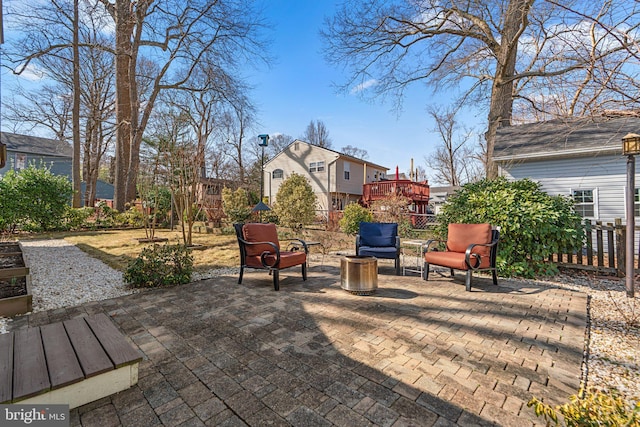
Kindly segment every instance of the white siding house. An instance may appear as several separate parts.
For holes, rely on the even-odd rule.
[[[317,209],[327,211],[337,209],[343,209],[347,204],[355,202],[362,196],[363,184],[380,180],[385,178],[388,168],[332,150],[310,144],[300,140],[296,140],[264,165],[265,196],[270,204],[274,203],[281,183],[293,173],[305,176],[309,181],[317,197],[318,203]]]
[[[527,178],[540,183],[544,191],[552,195],[560,194],[573,197],[576,202],[576,208],[585,218],[606,222],[613,222],[616,217],[625,221],[626,158],[622,153],[622,137],[631,132],[640,134],[640,117],[630,116],[606,117],[599,117],[564,120],[559,120],[507,127],[499,129],[494,150],[494,160],[498,166],[500,175],[512,180]],[[637,192],[640,184],[640,175],[636,174],[636,215],[640,214],[640,205]]]

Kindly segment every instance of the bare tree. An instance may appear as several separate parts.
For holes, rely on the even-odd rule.
[[[459,109],[454,107],[440,107],[432,106],[427,109],[429,115],[434,119],[436,126],[434,130],[439,136],[441,141],[436,150],[429,158],[425,159],[427,163],[436,173],[435,177],[436,181],[453,186],[458,186],[464,183],[475,180],[476,176],[475,172],[479,169],[478,165],[473,165],[478,156],[468,142],[473,134],[472,130],[460,125],[456,119]]]
[[[352,145],[348,145],[344,147],[342,147],[341,152],[344,154],[361,159],[365,160],[368,158],[368,154],[367,150],[351,146]]]
[[[238,72],[238,67],[257,59],[265,59],[264,52],[257,32],[263,27],[258,15],[247,1],[194,0],[189,2],[171,1],[167,7],[158,7],[153,0],[115,0],[115,4],[108,0],[100,0],[115,21],[116,41],[115,47],[116,61],[116,110],[118,131],[116,141],[116,192],[115,205],[119,208],[134,196],[139,157],[140,143],[160,91],[168,89],[198,89],[189,86],[192,73],[203,62],[214,64],[219,72],[231,75]],[[151,89],[143,104],[139,96],[136,77],[140,52],[142,48],[158,61],[157,72],[147,77],[151,83]]]
[[[488,107],[486,139],[487,158],[491,160],[497,127],[511,125],[514,101],[537,104],[536,89],[546,84],[550,94],[566,89],[553,85],[559,76],[572,83],[572,89],[580,89],[580,81],[588,80],[597,83],[593,87],[601,87],[606,82],[606,90],[600,93],[589,91],[573,91],[581,99],[596,98],[600,107],[607,104],[603,100],[615,94],[618,100],[638,103],[622,93],[621,87],[630,87],[639,69],[617,66],[628,54],[640,23],[640,4],[631,0],[580,2],[559,2],[548,0],[443,0],[385,2],[368,0],[354,0],[346,2],[333,18],[327,20],[323,35],[326,41],[326,57],[329,62],[351,68],[351,78],[342,86],[343,90],[365,96],[370,92],[374,96],[394,94],[399,103],[404,93],[413,82],[424,81],[437,91],[453,87],[468,87],[461,97],[462,102],[469,101]],[[598,36],[589,43],[575,43],[585,37],[584,22],[594,23],[591,33]],[[602,74],[595,79],[584,77],[598,66]],[[493,177],[498,173],[493,163],[489,163],[486,176]],[[587,20],[586,16],[598,16],[598,21]],[[605,29],[599,22],[606,22],[609,26]],[[580,101],[595,106],[592,101]],[[546,81],[536,86],[532,83]]]
[[[94,49],[110,40],[104,34],[104,15],[94,13],[95,7],[83,0],[41,3],[24,9],[14,6],[10,8],[12,21],[25,23],[28,36],[22,40],[26,45],[11,46],[8,55],[14,62],[32,52],[17,68],[16,72],[23,71],[26,62],[38,67],[39,72],[57,84],[45,84],[37,91],[26,91],[20,88],[13,91],[12,100],[5,104],[10,112],[10,120],[20,120],[36,127],[45,127],[52,131],[59,140],[73,140],[73,156],[72,179],[74,186],[74,206],[78,206],[80,197],[80,180],[86,181],[85,203],[92,205],[96,194],[96,185],[101,159],[109,142],[109,136],[107,119],[112,111],[112,63],[104,50]]]
[[[323,121],[319,120],[315,121],[311,120],[304,133],[301,138],[305,141],[313,145],[319,146],[325,148],[332,148],[332,141],[330,137],[329,138],[329,133]]]
[[[273,157],[282,151],[294,141],[293,137],[286,134],[278,133],[276,134],[270,135],[268,150],[266,155],[269,159]]]
[[[20,86],[16,87],[11,96],[3,103],[5,120],[14,123],[16,132],[23,132],[35,128],[43,128],[52,133],[57,140],[63,141],[67,139],[69,126],[71,119],[72,99],[69,95],[68,88],[60,84],[47,84],[36,90],[26,90]]]

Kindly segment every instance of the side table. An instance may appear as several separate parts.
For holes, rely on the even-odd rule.
[[[401,243],[403,271],[403,275],[407,275],[407,272],[414,273],[418,273],[423,277],[424,257],[424,247],[427,242],[420,240],[403,240]]]

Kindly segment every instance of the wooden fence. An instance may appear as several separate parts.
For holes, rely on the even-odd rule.
[[[585,220],[586,232],[586,241],[582,251],[577,253],[560,253],[552,255],[548,260],[556,263],[561,267],[591,271],[601,274],[613,274],[619,277],[625,276],[626,228],[621,219],[616,219],[614,223],[608,223],[604,224],[600,221]],[[640,246],[636,237],[635,248],[638,252],[634,258],[634,269],[637,274],[640,270]],[[636,235],[640,227],[635,227]]]

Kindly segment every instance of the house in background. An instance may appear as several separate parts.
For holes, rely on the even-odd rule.
[[[0,139],[2,143],[6,144],[7,160],[5,166],[0,170],[0,174],[3,174],[9,170],[14,169],[18,171],[26,168],[29,164],[34,163],[38,166],[43,164],[50,168],[51,172],[56,175],[60,175],[71,176],[72,158],[72,147],[67,143],[51,139],[4,132],[0,132]]]
[[[329,149],[313,145],[300,140],[295,140],[273,158],[264,164],[264,179],[265,187],[264,194],[270,204],[276,203],[276,196],[280,186],[293,172],[307,177],[317,197],[318,203],[317,209],[324,211],[341,210],[348,204],[358,202],[363,194],[363,184],[385,180],[388,168]]]
[[[6,145],[7,159],[5,166],[0,169],[0,176],[11,169],[18,171],[23,169],[34,163],[37,167],[43,165],[50,169],[51,173],[68,177],[71,181],[72,171],[72,148],[70,144],[60,141],[51,139],[5,132],[0,132],[0,141]],[[114,188],[112,184],[98,180],[96,187],[96,200],[103,200],[109,203],[113,200]],[[82,182],[81,187],[81,198],[84,198],[86,183]]]
[[[629,133],[640,133],[640,115],[618,115],[557,120],[500,128],[497,133],[493,159],[498,165],[499,174],[510,180],[528,178],[541,184],[543,190],[551,195],[559,194],[573,197],[576,203],[576,210],[586,219],[613,222],[616,217],[625,220],[626,157],[622,155],[622,137]],[[635,187],[635,213],[640,217],[640,190]],[[636,173],[636,186],[640,180]]]

